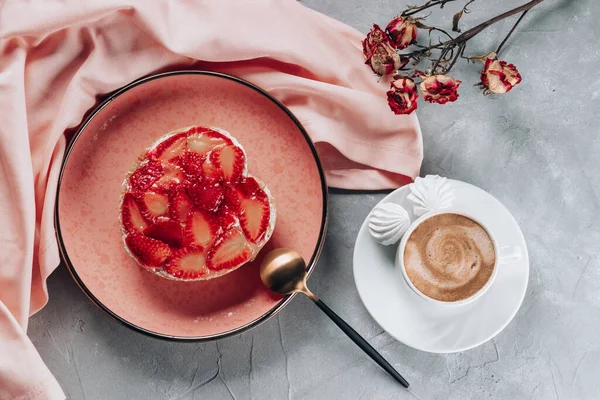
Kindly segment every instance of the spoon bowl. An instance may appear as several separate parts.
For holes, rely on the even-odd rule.
[[[300,254],[291,249],[279,248],[268,253],[263,260],[260,269],[260,274],[263,284],[273,292],[283,295],[288,295],[295,292],[302,292],[314,301],[319,300],[306,286],[307,273],[306,268],[306,263]]]

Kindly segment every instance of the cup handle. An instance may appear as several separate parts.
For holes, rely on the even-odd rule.
[[[507,264],[521,259],[523,256],[521,247],[517,246],[501,246],[499,249],[499,264]]]

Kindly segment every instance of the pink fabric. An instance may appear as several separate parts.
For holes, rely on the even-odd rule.
[[[28,317],[43,307],[47,301],[46,279],[60,262],[52,222],[57,177],[66,144],[64,131],[80,123],[85,112],[95,104],[96,95],[109,92],[137,78],[160,70],[185,68],[208,69],[235,75],[261,86],[289,107],[305,126],[320,151],[331,186],[350,189],[380,189],[400,186],[418,174],[422,156],[421,136],[416,116],[395,116],[388,109],[384,95],[388,85],[379,81],[364,64],[360,44],[363,34],[343,24],[309,9],[293,0],[234,1],[192,0],[174,2],[166,0],[65,0],[30,3],[5,1],[0,7],[0,229],[0,399],[56,399],[65,397],[26,335]]]

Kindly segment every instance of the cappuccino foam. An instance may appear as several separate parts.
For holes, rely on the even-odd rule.
[[[409,279],[419,291],[431,298],[442,301],[450,302],[462,300],[470,297],[480,290],[492,276],[495,267],[496,255],[493,241],[485,229],[476,222],[469,218],[458,214],[447,213],[433,216],[422,222],[411,234],[407,241],[403,254],[405,267]]]

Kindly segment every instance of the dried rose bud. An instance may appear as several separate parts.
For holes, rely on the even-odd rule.
[[[385,43],[378,43],[373,49],[373,54],[367,59],[366,63],[370,65],[374,72],[379,75],[387,75],[397,70],[402,67],[402,62],[401,58],[391,46]]]
[[[484,69],[481,74],[481,82],[485,89],[484,94],[495,93],[499,94],[508,92],[516,85],[522,81],[521,76],[516,67],[512,64],[507,64],[506,61],[502,61],[491,58],[487,58],[485,61]]]
[[[424,100],[433,103],[444,104],[448,102],[454,102],[459,96],[457,92],[458,88],[461,84],[461,80],[454,80],[453,78],[443,75],[435,75],[427,77],[421,82],[420,87]]]
[[[390,21],[386,27],[386,31],[394,44],[396,45],[397,49],[401,50],[407,47],[416,40],[417,34],[417,28],[414,22],[414,20],[408,17],[401,17],[399,14],[397,17]]]
[[[385,43],[391,46],[391,47],[395,47],[385,32],[376,24],[374,24],[373,27],[362,42],[364,55],[368,58],[373,54],[373,50],[377,44],[381,43]]]
[[[409,78],[401,78],[392,82],[390,90],[387,93],[388,103],[392,111],[396,114],[409,114],[417,109],[417,103],[418,95],[414,81]]]

